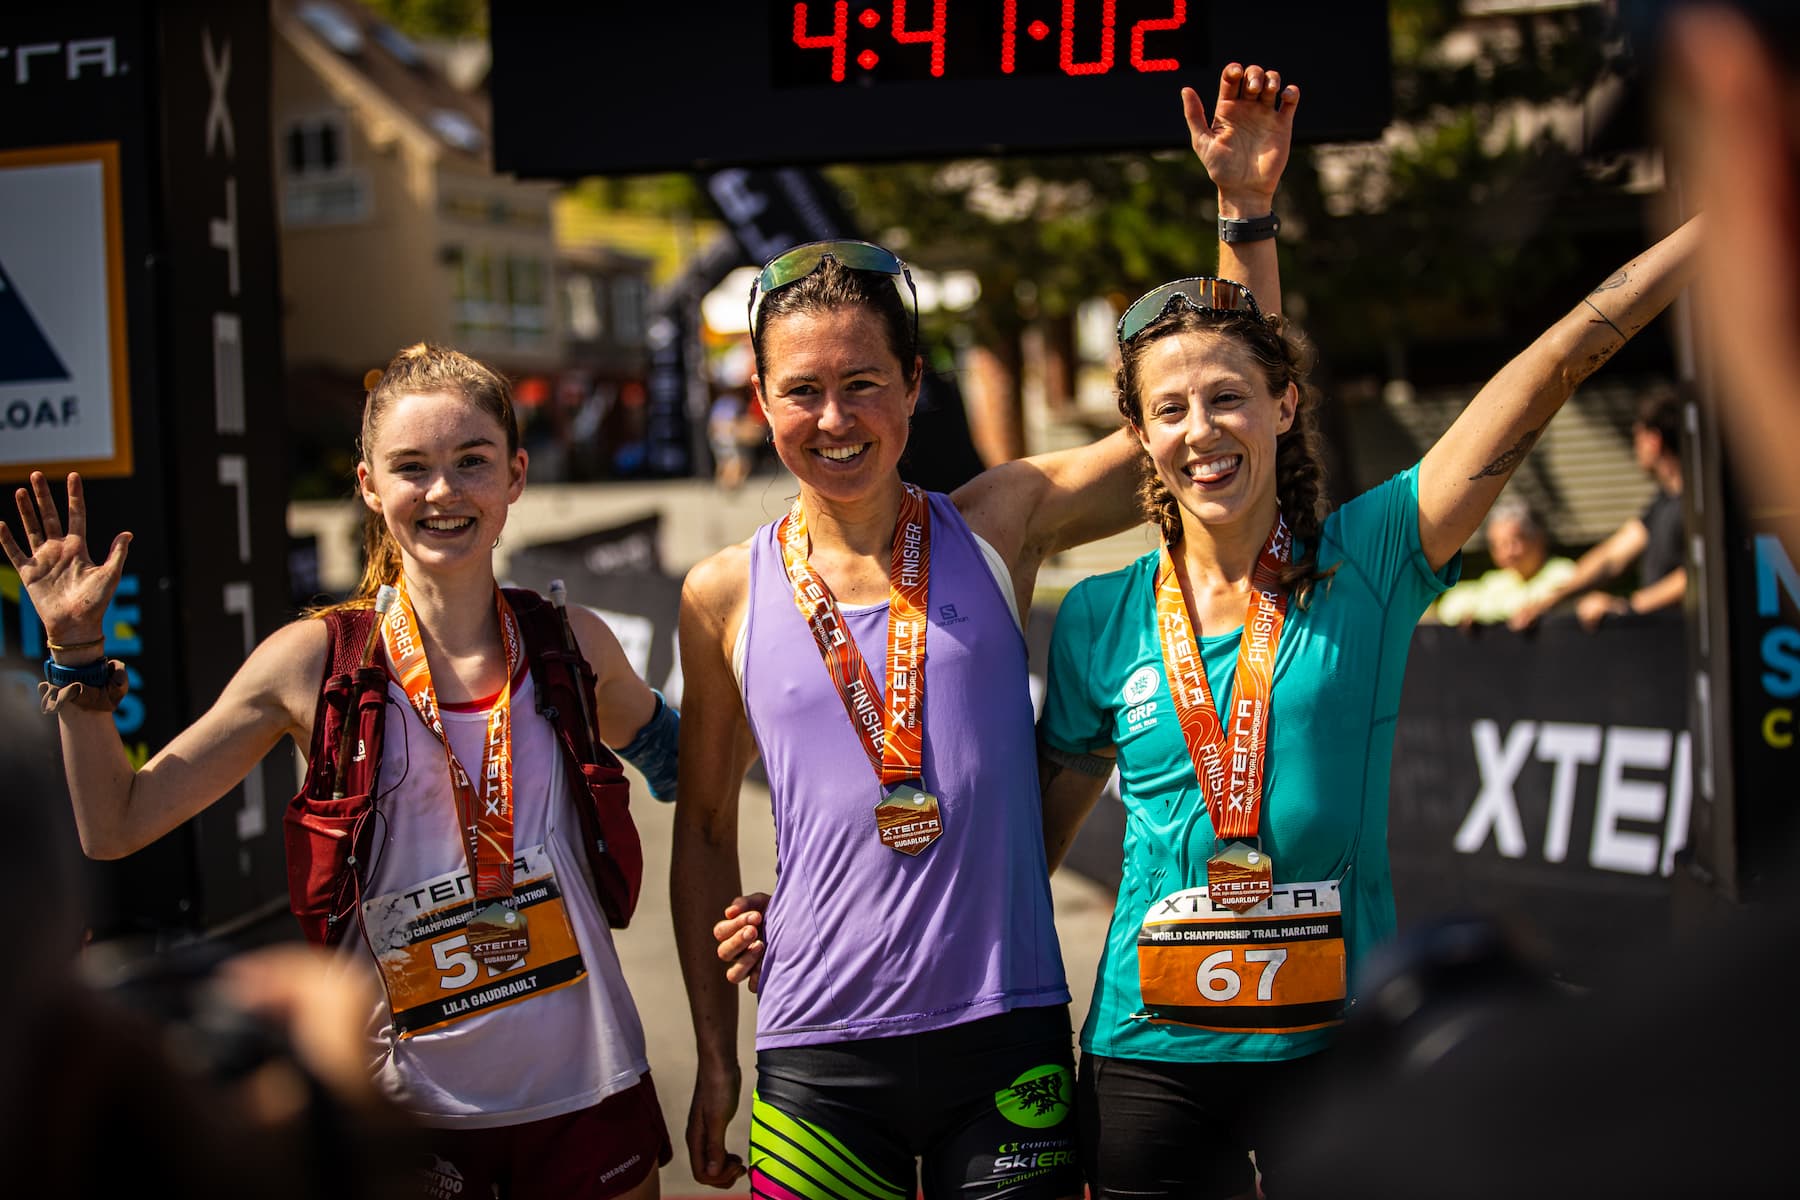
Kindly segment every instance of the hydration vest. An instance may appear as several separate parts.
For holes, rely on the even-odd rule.
[[[333,946],[353,924],[374,835],[372,817],[381,799],[379,777],[389,678],[385,666],[358,666],[376,618],[373,608],[326,612],[331,644],[315,715],[305,781],[284,814],[284,838],[291,907],[308,942]],[[592,703],[597,676],[583,655],[564,646],[561,616],[547,600],[527,589],[505,588],[503,593],[517,620],[535,688],[537,710],[556,731],[599,906],[612,928],[625,928],[635,910],[642,878],[642,844],[629,811],[629,784],[620,763],[600,738]],[[345,770],[341,798],[333,798],[336,756],[347,726],[359,740]],[[583,696],[588,697],[588,728],[582,729]]]

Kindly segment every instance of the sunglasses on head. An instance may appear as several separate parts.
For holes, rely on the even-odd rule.
[[[1181,304],[1200,312],[1245,313],[1260,321],[1262,315],[1253,295],[1247,287],[1237,281],[1213,277],[1189,277],[1162,284],[1146,293],[1128,306],[1118,321],[1117,340],[1121,346],[1127,345],[1153,323]]]
[[[758,332],[758,315],[763,302],[772,294],[811,275],[828,258],[847,268],[884,274],[894,277],[897,290],[902,280],[911,296],[915,343],[918,331],[918,306],[916,289],[905,263],[890,251],[880,246],[861,240],[840,239],[811,242],[793,247],[769,260],[762,268],[752,284],[748,310],[749,328],[753,338]]]

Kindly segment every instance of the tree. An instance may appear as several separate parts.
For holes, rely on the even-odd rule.
[[[488,29],[488,8],[485,0],[363,0],[369,9],[395,29],[408,35],[425,38],[447,38],[452,39],[486,37]]]

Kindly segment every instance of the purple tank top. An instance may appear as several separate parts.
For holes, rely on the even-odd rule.
[[[877,840],[874,810],[883,792],[795,601],[773,523],[760,528],[753,539],[743,684],[745,706],[770,785],[777,840],[778,882],[766,915],[766,951],[758,1000],[758,1049],[907,1034],[944,1028],[1022,1007],[1058,1004],[1069,1000],[1054,924],[1043,843],[1033,718],[1025,642],[969,528],[948,497],[932,492],[923,748],[924,785],[939,801],[944,832],[917,858],[896,852]],[[882,687],[888,619],[886,604],[842,609],[846,625]]]

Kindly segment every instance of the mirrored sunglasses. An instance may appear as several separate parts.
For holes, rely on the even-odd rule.
[[[1182,304],[1200,312],[1246,313],[1259,321],[1262,315],[1253,295],[1247,287],[1237,281],[1213,277],[1188,277],[1159,285],[1130,304],[1119,319],[1117,337],[1120,346],[1127,345],[1150,325]]]
[[[903,280],[912,299],[911,307],[916,341],[918,318],[917,292],[905,263],[890,251],[878,245],[860,240],[839,239],[812,242],[795,246],[771,259],[764,265],[751,286],[748,311],[750,333],[755,337],[760,308],[769,295],[810,275],[828,258],[847,268],[876,272],[893,276],[897,287]]]

